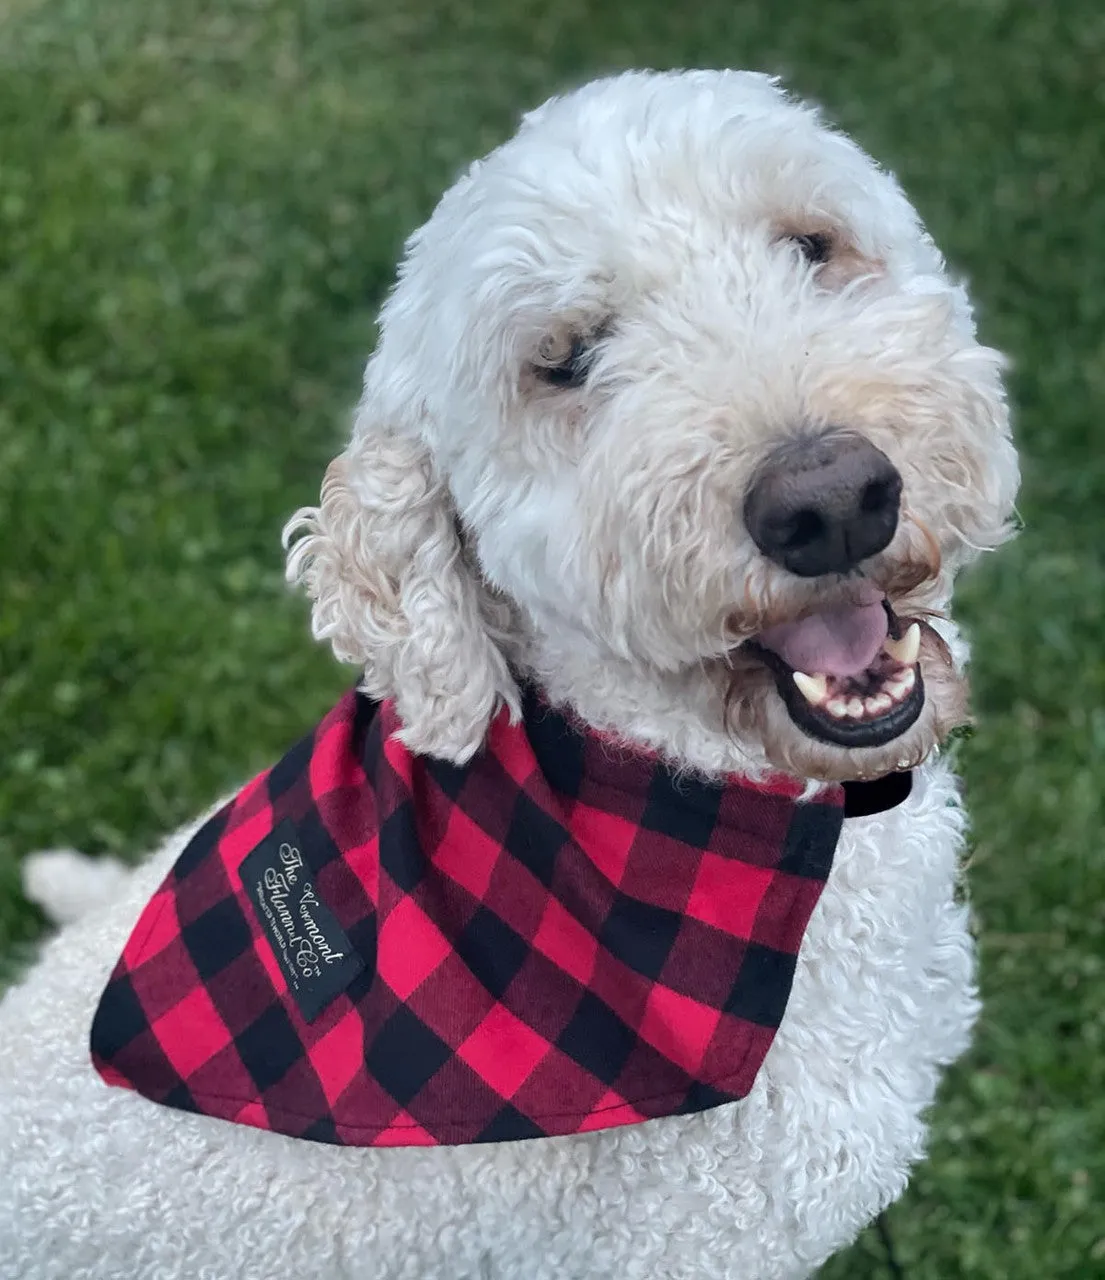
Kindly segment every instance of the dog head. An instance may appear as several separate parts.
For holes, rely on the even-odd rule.
[[[754,769],[768,764],[814,780],[873,776],[919,760],[965,715],[965,691],[947,611],[957,568],[1007,537],[1018,477],[997,353],[977,343],[969,303],[893,178],[765,77],[748,73],[624,74],[551,101],[527,117],[515,137],[467,171],[410,240],[367,372],[350,447],[329,467],[320,503],[289,522],[289,571],[314,597],[313,630],[343,659],[363,665],[368,693],[395,698],[410,749],[463,762],[477,749],[498,706],[518,707],[513,671],[523,666],[588,719],[698,764]]]

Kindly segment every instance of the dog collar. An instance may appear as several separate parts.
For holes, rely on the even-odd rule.
[[[870,781],[851,781],[843,783],[845,818],[868,816],[887,811],[903,803],[912,792],[913,780],[913,770],[894,772]]]
[[[803,934],[828,876],[844,816],[844,788],[830,787],[808,802],[794,780],[706,782],[684,777],[660,761],[617,749],[529,693],[521,725],[496,717],[485,749],[463,768],[413,756],[399,743],[396,709],[350,693],[274,767],[258,777],[198,831],[141,915],[101,998],[90,1036],[93,1061],[102,1078],[162,1104],[302,1138],[359,1146],[456,1144],[570,1134],[715,1107],[748,1094],[784,1014]]]

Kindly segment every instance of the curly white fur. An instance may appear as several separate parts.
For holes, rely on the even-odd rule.
[[[610,1276],[758,1280],[805,1277],[900,1193],[924,1145],[924,1118],[942,1067],[964,1049],[976,1011],[967,911],[955,897],[964,822],[954,778],[932,749],[962,711],[964,644],[947,616],[936,617],[921,656],[929,702],[919,723],[891,747],[848,750],[815,743],[792,725],[766,677],[732,659],[739,641],[822,600],[826,584],[792,577],[760,557],[741,521],[741,497],[767,451],[794,432],[836,425],[864,434],[893,460],[905,480],[905,514],[893,543],[865,569],[901,610],[948,611],[955,570],[1006,536],[1018,477],[996,354],[977,343],[969,305],[893,179],[765,77],[742,72],[617,76],[551,102],[526,118],[517,136],[462,176],[410,244],[367,373],[350,446],[330,467],[318,506],[297,513],[286,530],[289,575],[313,597],[313,633],[361,668],[370,694],[395,697],[410,748],[461,762],[473,755],[497,706],[518,707],[514,672],[524,671],[589,723],[703,773],[784,767],[810,782],[866,774],[925,757],[913,798],[893,813],[848,822],[830,881],[808,929],[786,1018],[750,1096],[736,1105],[575,1138],[445,1149],[336,1150],[167,1110],[98,1081],[85,1044],[94,1004],[137,914],[189,834],[177,835],[109,902],[91,877],[85,917],[59,935],[0,1007],[0,1273],[4,1280],[276,1277],[294,1273],[360,1280],[606,1280]],[[584,334],[594,342],[593,363],[580,387],[548,387],[536,372],[544,353]],[[787,237],[813,229],[832,235],[835,257],[822,269],[806,264]],[[60,863],[30,860],[28,877],[49,900]],[[737,704],[727,724],[722,694],[732,680]]]
[[[285,543],[304,533],[288,553],[288,575],[301,580],[316,600],[312,618],[313,635],[330,642],[337,658],[364,666],[364,690],[377,698],[394,697],[404,728],[401,736],[410,750],[466,762],[482,743],[490,718],[502,702],[518,713],[518,694],[504,658],[487,625],[477,579],[465,568],[444,485],[423,446],[383,429],[361,431],[360,418],[353,443],[327,470],[319,508],[301,512],[285,528]]]

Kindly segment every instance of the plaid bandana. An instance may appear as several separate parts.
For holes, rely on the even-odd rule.
[[[397,741],[395,708],[350,693],[272,769],[255,779],[197,833],[142,913],[101,999],[90,1037],[94,1064],[106,1082],[135,1090],[158,1103],[308,1139],[358,1146],[457,1144],[570,1134],[715,1107],[747,1095],[784,1014],[802,936],[829,872],[844,813],[844,789],[828,788],[816,801],[797,803],[799,784],[783,779],[755,785],[735,777],[716,784],[679,776],[657,759],[616,746],[551,709],[531,690],[519,726],[497,717],[484,750],[465,768],[413,756]]]

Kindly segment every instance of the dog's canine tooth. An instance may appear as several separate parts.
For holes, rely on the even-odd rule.
[[[919,624],[915,622],[910,625],[903,637],[899,640],[887,639],[883,645],[883,650],[898,662],[911,669],[919,657],[921,636]]]
[[[823,702],[828,692],[828,678],[822,674],[812,675],[796,670],[793,674],[794,683],[809,703],[816,706]]]

